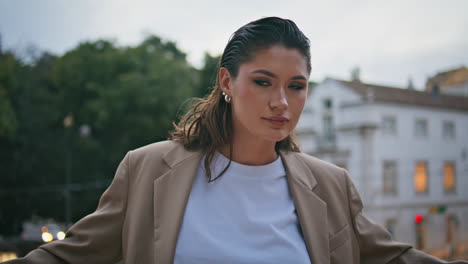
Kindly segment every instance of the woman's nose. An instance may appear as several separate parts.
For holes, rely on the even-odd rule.
[[[286,94],[284,88],[280,87],[279,89],[274,89],[274,91],[272,93],[270,101],[270,107],[274,109],[283,109],[281,110],[287,109],[288,105]]]

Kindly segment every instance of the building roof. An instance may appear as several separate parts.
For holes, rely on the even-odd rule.
[[[368,101],[374,101],[394,103],[418,106],[434,107],[438,108],[468,111],[468,97],[448,95],[444,94],[437,94],[423,91],[419,91],[410,89],[370,84],[363,83],[359,81],[348,81],[333,79],[333,80],[337,81],[343,85],[350,88],[357,93],[364,99]]]

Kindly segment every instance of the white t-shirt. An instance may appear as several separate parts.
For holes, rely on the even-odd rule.
[[[285,170],[280,157],[275,161],[267,165],[255,166],[250,166],[232,162],[226,173],[214,182],[208,184],[202,158],[188,201],[179,235],[175,253],[174,263],[178,264],[187,263],[234,263],[238,264],[249,263],[310,263],[310,259],[300,230],[296,213],[287,182]],[[228,163],[228,159],[217,152],[212,164],[212,178],[216,177]]]

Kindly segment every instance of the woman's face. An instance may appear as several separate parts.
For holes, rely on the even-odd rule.
[[[296,49],[290,49],[280,45],[276,45],[269,48],[262,49],[256,52],[254,57],[249,61],[240,65],[237,78],[233,79],[225,68],[221,68],[220,73],[221,87],[232,99],[234,137],[246,137],[257,140],[277,142],[286,138],[295,127],[302,111],[308,92],[308,79],[309,75],[305,57]]]

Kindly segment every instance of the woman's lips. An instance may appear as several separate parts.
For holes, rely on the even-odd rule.
[[[289,122],[289,119],[285,117],[268,117],[264,118],[261,118],[267,121],[276,126],[282,126]]]

